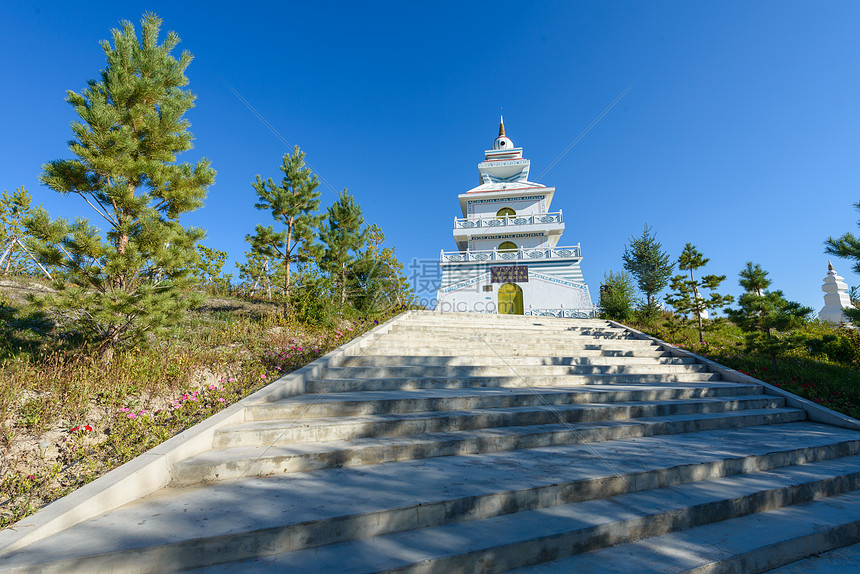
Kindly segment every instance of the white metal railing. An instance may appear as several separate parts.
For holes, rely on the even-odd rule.
[[[525,225],[553,223],[563,223],[562,210],[557,212],[547,213],[529,214],[510,216],[491,216],[464,218],[454,218],[454,229],[460,229],[485,228],[492,228]]]
[[[580,244],[574,246],[549,248],[551,247],[521,248],[514,250],[503,250],[457,251],[449,252],[441,251],[441,263],[470,262],[521,261],[531,261],[547,259],[561,259],[581,257]]]
[[[579,308],[533,309],[528,309],[523,313],[527,316],[538,316],[564,318],[598,318],[600,310],[597,306],[591,307]]]

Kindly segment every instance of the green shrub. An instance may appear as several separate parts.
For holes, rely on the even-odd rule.
[[[600,305],[603,317],[620,321],[628,321],[632,316],[634,302],[634,292],[632,278],[629,273],[623,271],[616,273],[610,270],[604,276],[604,281],[600,288]]]

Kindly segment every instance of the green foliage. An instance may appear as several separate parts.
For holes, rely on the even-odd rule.
[[[247,294],[254,295],[264,288],[267,300],[273,300],[273,283],[279,283],[278,279],[284,275],[283,264],[279,259],[272,262],[272,258],[252,250],[245,253],[246,259],[245,263],[238,264],[239,278]]]
[[[258,196],[258,202],[254,205],[259,209],[270,210],[273,218],[285,226],[283,231],[276,232],[272,226],[257,225],[255,234],[246,236],[246,241],[251,242],[252,252],[262,257],[281,261],[284,270],[283,291],[285,305],[289,305],[291,282],[291,264],[313,261],[321,254],[321,248],[313,242],[322,219],[316,212],[319,207],[318,179],[304,162],[305,155],[296,145],[292,155],[285,153],[280,168],[284,175],[279,186],[270,178],[264,182],[259,174],[253,186]]]
[[[828,332],[815,336],[808,336],[803,339],[803,344],[811,356],[831,362],[860,367],[860,332],[854,329],[838,329],[833,332]]]
[[[26,274],[30,272],[32,263],[31,256],[24,247],[27,236],[24,222],[32,214],[32,196],[26,188],[22,186],[10,194],[5,189],[0,199],[0,268],[3,274]]]
[[[325,221],[319,235],[324,247],[324,251],[320,264],[321,269],[331,277],[341,305],[345,304],[347,300],[349,266],[359,257],[358,252],[365,240],[366,231],[362,229],[364,221],[360,206],[355,203],[353,196],[345,189],[339,195],[338,201],[328,208]]]
[[[611,270],[604,274],[604,281],[600,288],[600,298],[599,302],[603,317],[619,321],[627,321],[632,317],[634,302],[633,280],[630,274],[624,271],[615,273]]]
[[[734,297],[720,295],[714,291],[725,278],[725,276],[705,275],[698,281],[694,275],[694,271],[706,265],[709,259],[705,258],[688,242],[678,260],[679,270],[691,272],[688,280],[685,275],[677,275],[671,278],[671,287],[674,292],[666,297],[666,301],[680,314],[689,314],[691,320],[697,320],[699,340],[703,342],[703,315],[706,311],[717,309],[732,302]],[[700,288],[712,291],[708,300],[701,295]]]
[[[297,323],[278,306],[234,298],[227,302],[219,298],[187,315],[185,328],[149,347],[119,349],[109,363],[84,350],[47,349],[0,362],[0,448],[5,453],[0,468],[0,529],[15,522],[47,503],[79,487],[259,389],[284,374],[302,366],[403,310],[392,309],[385,315],[347,321],[337,317],[335,327],[319,329]],[[16,447],[31,441],[34,433],[65,428],[63,436],[50,435],[52,447],[35,456]],[[13,313],[22,309],[6,299],[6,286],[0,300]],[[296,284],[296,298],[307,283],[301,280],[303,269],[299,267]],[[336,321],[330,314],[324,314],[326,321]]]
[[[190,272],[197,259],[193,244],[204,236],[202,230],[182,227],[178,217],[201,206],[208,186],[214,182],[214,172],[205,158],[196,164],[176,163],[176,155],[192,148],[192,138],[183,115],[193,106],[195,96],[183,88],[188,82],[185,71],[193,57],[185,50],[177,59],[170,55],[180,40],[171,31],[162,44],[157,43],[161,20],[150,13],[142,18],[142,33],[139,39],[131,22],[122,22],[122,29],[112,31],[113,46],[107,41],[102,42],[108,65],[82,93],[68,92],[67,100],[82,120],[71,125],[75,139],[68,144],[76,159],[52,161],[43,166],[42,183],[64,195],[74,194],[85,200],[103,220],[107,228],[103,241],[98,228],[80,217],[73,222],[60,218],[53,220],[40,208],[26,222],[27,230],[35,237],[40,260],[61,269],[56,282],[57,294],[36,298],[35,304],[59,314],[99,345],[105,357],[111,357],[116,346],[144,342],[147,334],[171,328],[197,300],[184,292],[191,283]]]
[[[759,350],[747,348],[743,331],[727,318],[712,321],[708,342],[699,342],[696,326],[671,315],[663,323],[656,325],[632,325],[637,329],[752,376],[770,383],[829,408],[856,418],[860,417],[860,358],[860,332],[814,321],[807,322],[797,328],[793,337],[804,343],[791,348],[776,357],[777,370],[773,366],[773,359]]]
[[[41,427],[45,414],[45,406],[41,400],[34,398],[24,402],[20,408],[20,415],[19,424],[30,429],[37,429]]]
[[[246,262],[239,265],[240,277],[247,294],[264,293],[269,300],[284,299],[289,285],[289,314],[293,319],[313,325],[332,325],[338,317],[363,317],[382,314],[395,307],[410,304],[415,298],[392,247],[382,247],[385,238],[381,228],[374,224],[365,229],[360,207],[346,189],[339,194],[338,200],[322,216],[312,213],[319,204],[316,179],[305,166],[301,152],[296,148],[293,156],[285,155],[282,169],[287,176],[280,188],[259,179],[255,187],[263,201],[257,204],[257,208],[270,207],[277,218],[288,226],[286,230],[277,233],[272,227],[257,226],[255,235],[246,237],[253,247],[246,255]],[[295,215],[291,232],[288,215],[282,207],[290,201],[299,201],[300,197],[311,198],[303,203],[301,218]],[[320,245],[314,243],[314,226],[319,226]],[[290,279],[290,263],[297,263],[296,276]],[[284,258],[292,237],[292,256]],[[287,189],[297,190],[288,194]]]
[[[789,337],[789,332],[802,325],[813,310],[798,303],[787,301],[781,291],[766,291],[771,283],[765,271],[757,264],[748,261],[745,268],[740,273],[739,284],[746,292],[739,298],[739,309],[726,309],[727,316],[746,333],[746,340],[748,348],[770,356],[775,370],[777,367],[775,357],[779,354],[796,345],[797,341]]]
[[[379,249],[384,239],[384,232],[374,223],[366,229],[366,248],[351,266],[349,275],[351,303],[361,314],[379,314],[393,307],[411,304],[415,298],[414,293],[403,273],[403,265],[396,258],[394,248],[387,247]]]
[[[194,273],[208,291],[214,293],[225,293],[229,292],[233,276],[232,273],[222,275],[222,270],[229,255],[225,252],[199,244],[198,243],[197,248],[199,255],[199,259],[194,269]]]
[[[825,241],[825,252],[843,258],[850,259],[854,261],[852,268],[855,272],[860,273],[860,237],[855,236],[849,232],[847,232],[837,239],[830,237]],[[842,311],[852,322],[856,323],[860,322],[860,309],[856,308],[847,308]],[[860,210],[860,202],[855,204],[855,208]],[[852,294],[852,305],[855,300]]]
[[[849,298],[851,305],[855,308],[860,308],[860,286],[851,286],[848,292]]]
[[[310,325],[330,325],[333,318],[333,305],[330,296],[331,287],[330,278],[320,272],[317,266],[301,266],[298,272],[291,302],[290,313],[297,320]]]
[[[641,237],[631,237],[622,257],[625,269],[633,274],[639,288],[645,295],[645,311],[650,314],[655,313],[657,308],[655,296],[667,285],[674,266],[668,253],[662,250],[662,244],[656,240],[656,234],[652,233],[652,229],[646,223]]]

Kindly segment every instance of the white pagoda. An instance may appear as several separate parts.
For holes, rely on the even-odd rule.
[[[498,136],[478,167],[479,185],[458,196],[463,217],[453,221],[453,235],[458,251],[441,251],[442,280],[438,291],[436,309],[443,312],[482,312],[582,318],[593,316],[596,311],[579,265],[582,259],[580,245],[558,246],[565,226],[561,210],[553,212],[550,208],[555,188],[528,181],[530,162],[506,135],[502,118]]]
[[[824,279],[821,288],[824,293],[825,306],[819,312],[819,320],[836,324],[849,322],[842,311],[852,306],[848,292],[848,287],[843,278],[836,273],[833,267],[832,263],[828,262],[828,272]]]

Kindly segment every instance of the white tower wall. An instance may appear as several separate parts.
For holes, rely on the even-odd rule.
[[[528,181],[529,161],[505,134],[503,121],[491,151],[486,149],[484,161],[478,164],[479,185],[458,196],[463,219],[455,218],[453,234],[459,250],[441,253],[442,282],[438,291],[436,308],[441,311],[459,311],[497,313],[504,302],[507,308],[526,315],[573,317],[593,316],[595,309],[580,268],[581,252],[579,245],[564,246],[559,243],[564,229],[563,213],[549,208],[556,188]],[[515,211],[502,217],[498,216],[499,210],[506,207]]]

